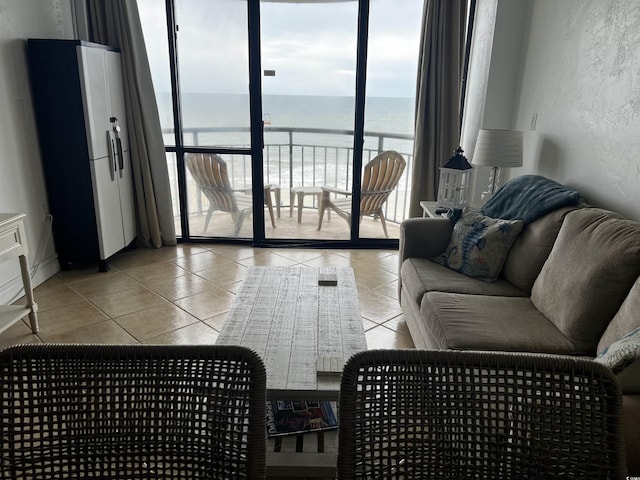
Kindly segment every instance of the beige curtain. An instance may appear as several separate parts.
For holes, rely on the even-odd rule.
[[[176,239],[169,179],[160,122],[142,30],[136,1],[126,0],[87,0],[87,10],[89,29],[89,39],[94,42],[109,45],[120,49],[122,55],[125,97],[127,110],[127,122],[131,152],[131,157],[134,179],[138,226],[138,246],[159,248],[163,245],[176,245]]]
[[[459,117],[466,30],[467,0],[425,0],[422,28],[417,83],[414,153],[414,163],[409,216],[414,217],[423,215],[419,204],[421,200],[436,200],[440,168],[452,156],[460,141]]]

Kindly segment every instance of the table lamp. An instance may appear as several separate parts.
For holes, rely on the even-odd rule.
[[[519,167],[523,165],[523,132],[518,130],[490,129],[481,129],[478,134],[472,164],[479,166],[487,166],[492,168],[490,177],[488,190],[482,193],[481,200],[487,200],[491,198],[500,185],[501,168],[508,167]]]

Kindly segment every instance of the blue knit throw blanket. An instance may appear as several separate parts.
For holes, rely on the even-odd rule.
[[[536,219],[556,209],[577,204],[582,200],[579,192],[568,188],[554,181],[539,175],[524,175],[515,178],[504,184],[486,203],[481,210],[484,215],[494,218],[511,219],[521,219],[526,224],[530,223]]]

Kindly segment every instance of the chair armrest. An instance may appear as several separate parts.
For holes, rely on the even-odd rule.
[[[452,221],[445,217],[441,218],[411,218],[402,222],[400,227],[399,244],[399,268],[406,258],[414,257],[425,258],[433,258],[443,253],[450,240],[454,225]]]
[[[352,195],[352,192],[341,189],[340,189],[333,187],[325,186],[320,187],[322,188],[323,192],[327,192],[345,195]]]

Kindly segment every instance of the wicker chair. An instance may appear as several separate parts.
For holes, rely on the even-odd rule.
[[[363,167],[362,186],[360,197],[360,222],[364,215],[374,215],[380,218],[385,236],[388,237],[383,207],[389,196],[397,186],[406,166],[406,162],[400,153],[393,151],[383,151]],[[325,210],[330,209],[350,223],[352,204],[351,192],[323,185],[319,210],[318,231],[321,229]],[[341,196],[332,197],[332,193]]]
[[[0,456],[0,479],[44,478],[163,479],[220,479],[239,478],[256,479],[265,477],[266,434],[265,417],[265,372],[263,363],[255,353],[240,346],[171,346],[23,345],[0,351],[0,398],[2,402]]]
[[[358,353],[348,361],[343,373],[340,400],[338,479],[347,479],[555,479],[559,478],[598,479],[620,478],[623,462],[619,423],[621,395],[618,384],[609,370],[592,361],[547,356],[449,351],[399,350],[376,350]]]

